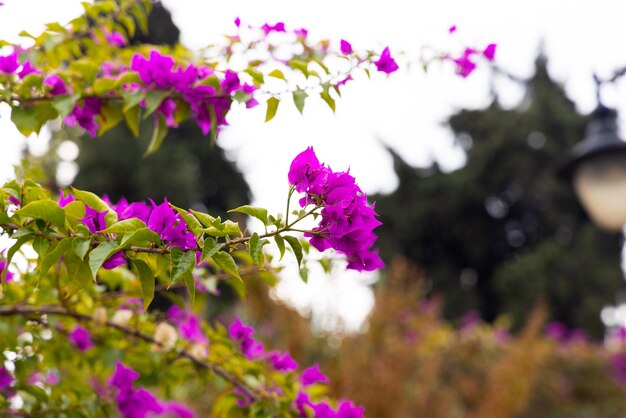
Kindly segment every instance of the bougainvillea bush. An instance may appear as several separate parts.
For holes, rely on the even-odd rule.
[[[82,189],[52,190],[25,177],[12,180],[0,187],[0,230],[11,241],[0,262],[2,285],[0,293],[0,410],[4,416],[124,416],[234,416],[361,417],[365,409],[349,401],[326,397],[328,379],[316,364],[298,364],[287,351],[267,349],[251,327],[237,317],[232,323],[205,323],[201,314],[208,295],[217,295],[218,283],[227,283],[245,300],[247,282],[259,281],[272,285],[284,259],[299,263],[306,278],[306,255],[311,251],[327,252],[346,261],[348,270],[371,271],[384,266],[375,249],[377,214],[350,172],[330,169],[309,147],[294,158],[285,179],[286,211],[281,214],[250,206],[234,207],[231,212],[247,215],[262,228],[251,235],[237,222],[176,206],[168,201],[116,202]],[[273,118],[281,102],[288,98],[302,113],[306,100],[316,96],[333,110],[342,88],[356,72],[390,74],[399,68],[389,47],[376,51],[355,51],[348,41],[310,41],[306,28],[290,29],[282,22],[253,26],[236,20],[224,43],[207,47],[200,55],[181,47],[158,47],[128,42],[138,30],[146,31],[150,0],[119,0],[84,3],[85,13],[65,25],[51,22],[40,36],[22,32],[23,45],[0,41],[0,101],[11,108],[11,120],[23,135],[38,133],[47,122],[61,122],[96,137],[123,122],[136,137],[144,119],[153,121],[153,136],[146,153],[157,152],[169,129],[193,119],[212,143],[227,124],[230,108],[266,106],[266,121]],[[437,58],[450,61],[464,78],[475,69],[477,58],[493,60],[494,44],[481,49],[467,48],[458,59],[443,53]],[[156,291],[162,292],[174,303],[166,312],[150,309]],[[275,90],[267,88],[269,78],[283,84]],[[275,247],[274,258],[264,251],[265,246]],[[235,56],[239,66],[230,67]]]

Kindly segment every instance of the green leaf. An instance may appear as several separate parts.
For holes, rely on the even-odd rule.
[[[141,286],[143,299],[144,311],[148,311],[147,310],[154,297],[155,287],[155,275],[149,265],[143,261],[138,259],[133,259],[133,264],[137,270]]]
[[[121,249],[121,246],[114,242],[103,242],[90,252],[89,257],[89,267],[90,267],[93,279],[95,279],[98,271],[102,266],[105,261],[115,253]]]
[[[285,76],[282,71],[281,71],[277,69],[274,70],[268,74],[268,76],[284,80],[286,80]]]
[[[335,101],[330,95],[329,90],[329,86],[330,85],[326,84],[323,90],[320,94],[321,98],[326,102],[333,112],[336,110]]]
[[[247,68],[247,69],[243,71],[245,72],[251,76],[254,81],[254,83],[258,86],[262,85],[264,82],[264,78],[263,74],[259,71],[253,68]]]
[[[301,90],[298,90],[293,92],[293,97],[294,103],[296,107],[302,115],[304,107],[305,103],[305,99],[309,96],[308,95],[305,91]]]
[[[48,222],[60,225],[65,224],[65,213],[63,209],[58,206],[57,202],[50,200],[40,200],[29,203],[15,212],[20,216],[29,217],[35,219],[41,219]]]
[[[168,129],[166,124],[165,117],[161,114],[159,114],[155,123],[150,143],[144,155],[144,157],[156,151],[161,145],[167,133]]]
[[[126,123],[128,127],[131,131],[135,138],[139,138],[139,130],[140,116],[141,118],[140,111],[140,106],[135,106],[123,111],[124,113],[124,118]]]
[[[270,97],[267,102],[267,108],[265,122],[268,122],[273,119],[276,114],[278,106],[280,102],[279,99],[278,99],[274,97]]]
[[[76,220],[84,218],[86,212],[84,203],[78,200],[76,200],[67,204],[63,209],[67,218],[72,218]]]
[[[219,251],[212,256],[213,261],[224,271],[236,278],[240,281],[243,282],[243,281],[239,274],[237,265],[234,260],[230,254],[224,251]]]
[[[250,255],[252,259],[258,266],[263,267],[265,261],[263,252],[262,248],[264,244],[260,242],[259,235],[255,232],[251,237],[249,243],[249,249]],[[265,243],[268,242],[264,239]]]
[[[90,58],[85,58],[70,62],[70,70],[75,73],[81,76],[87,84],[93,84],[95,81],[100,70],[99,65],[94,61]]]
[[[285,241],[283,237],[279,235],[275,235],[274,238],[275,241],[280,252],[280,256],[279,261],[282,260],[283,257],[285,252]]]
[[[43,276],[60,258],[63,255],[72,248],[72,245],[74,238],[66,238],[58,242],[59,243],[53,248],[48,250],[48,252],[43,258],[38,267],[41,275]]]
[[[76,103],[80,96],[81,95],[63,95],[55,97],[52,102],[52,106],[58,111],[60,116],[64,118],[66,116],[74,109]]]
[[[100,112],[98,116],[99,126],[98,132],[98,136],[102,136],[106,132],[119,124],[123,116],[122,109],[113,103],[109,101],[103,105]]]
[[[134,20],[129,16],[121,14],[118,18],[119,22],[124,26],[127,32],[129,37],[134,37],[136,29],[136,25]]]
[[[39,236],[37,236],[34,240],[32,245],[34,250],[39,256],[40,257],[44,255],[46,251],[49,246],[49,242],[47,238]],[[15,236],[12,237],[15,238]]]
[[[130,218],[115,223],[110,226],[102,231],[101,232],[106,234],[111,233],[120,234],[124,234],[136,231],[140,229],[146,228],[145,223],[139,219],[135,218]]]
[[[86,260],[81,260],[77,255],[72,252],[68,252],[64,254],[63,259],[67,269],[67,278],[69,282],[67,289],[67,294],[64,296],[71,296],[86,286],[91,282],[92,278],[89,262]]]
[[[297,238],[292,236],[284,236],[283,238],[288,242],[292,249],[297,260],[299,267],[301,263],[303,256],[302,246]]]
[[[146,97],[146,91],[139,89],[134,90],[126,91],[123,92],[123,98],[124,102],[123,111],[126,112],[130,109],[138,106]],[[122,78],[128,74],[134,74],[132,73],[126,73]]]
[[[214,239],[210,237],[206,237],[204,240],[203,250],[202,251],[201,262],[204,262],[210,258],[220,250],[224,245],[218,245]]]
[[[192,250],[184,252],[183,250],[178,247],[172,247],[171,252],[171,281],[174,282],[178,279],[184,274],[192,270],[195,266],[195,251]]]
[[[6,262],[6,266],[10,265],[11,261],[13,257],[22,246],[33,239],[33,235],[27,235],[21,237],[11,246],[7,252]],[[3,268],[1,276],[1,282],[3,285],[6,281],[6,275],[9,268]]]
[[[82,261],[87,253],[91,247],[91,241],[89,240],[84,239],[80,238],[75,238],[72,245],[72,249],[73,251],[78,257]]]
[[[116,79],[103,77],[96,80],[92,87],[94,94],[100,96],[111,91],[115,90],[118,84],[118,80]]]
[[[219,236],[238,235],[242,235],[239,225],[235,222],[228,220],[223,223],[221,223],[212,227],[202,229],[202,231],[212,236]]]
[[[206,227],[211,227],[216,219],[216,218],[210,215],[191,209],[190,211],[194,214],[201,223]]]
[[[195,281],[193,275],[191,271],[187,271],[187,272],[183,274],[183,279],[185,282],[188,291],[190,296],[191,305],[193,306],[195,303],[195,296],[196,292],[195,285]]]
[[[124,236],[121,241],[120,246],[123,248],[128,248],[135,243],[140,242],[149,242],[156,243],[160,242],[160,237],[158,234],[146,227],[137,230]]]
[[[168,97],[169,93],[168,91],[158,90],[148,90],[145,96],[145,102],[146,106],[144,115],[144,119],[145,119],[157,110],[160,106],[164,100],[164,99]]]
[[[118,217],[115,211],[112,210],[108,204],[99,197],[92,192],[84,191],[72,187],[71,189],[74,196],[80,200],[86,205],[95,210],[101,212],[106,211],[107,213],[105,216],[106,225],[109,226],[117,222]]]
[[[254,217],[260,220],[264,225],[268,225],[268,214],[267,209],[246,205],[233,209],[229,210],[228,213],[235,212],[243,213]]]
[[[299,272],[300,276],[304,283],[308,283],[308,273],[309,273],[308,269],[304,264],[299,270]]]
[[[295,58],[297,59],[292,59],[290,63],[289,62],[290,67],[298,70],[301,72],[308,78],[308,77],[310,73],[308,69],[308,64],[306,61],[299,59]]]
[[[58,116],[58,112],[54,109],[50,103],[40,103],[38,104],[27,107],[23,106],[18,106],[12,107],[11,118],[16,127],[23,135],[28,136],[33,133],[38,133],[45,122],[54,119]]]

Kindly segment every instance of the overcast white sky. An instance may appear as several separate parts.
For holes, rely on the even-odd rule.
[[[239,15],[243,22],[256,25],[284,21],[288,28],[306,27],[313,38],[347,39],[356,48],[380,48],[389,45],[393,54],[403,50],[408,56],[416,55],[423,44],[445,49],[459,47],[461,42],[480,47],[495,41],[498,45],[496,63],[517,76],[530,77],[541,40],[548,58],[551,75],[565,85],[567,92],[584,114],[590,112],[595,105],[592,71],[606,78],[616,69],[626,65],[626,27],[623,23],[626,3],[606,0],[587,1],[541,0],[510,2],[489,0],[471,1],[354,1],[318,0],[313,2],[240,0],[221,2],[183,0],[166,0],[165,4],[171,10],[187,47],[196,48],[217,40],[221,34],[233,32],[233,19]],[[413,164],[425,164],[434,154],[448,169],[462,164],[462,156],[450,148],[453,138],[442,122],[457,109],[467,107],[476,108],[488,104],[488,71],[480,70],[465,80],[455,76],[450,65],[434,65],[427,75],[417,69],[400,71],[392,76],[375,75],[372,80],[358,80],[348,85],[334,115],[321,101],[310,100],[302,117],[293,106],[281,105],[276,118],[268,124],[263,123],[265,108],[232,112],[229,119],[231,125],[218,140],[244,172],[254,194],[255,203],[275,211],[282,211],[287,171],[290,160],[308,145],[314,145],[319,158],[335,169],[349,168],[367,193],[391,191],[395,185],[390,158],[383,153],[381,141],[393,147]],[[45,22],[56,21],[64,23],[82,11],[79,0],[4,0],[5,6],[0,7],[0,38],[13,41],[23,28],[36,34]],[[307,288],[295,281],[283,290],[300,297],[299,304],[330,304],[351,312],[355,322],[369,309],[372,299],[366,288],[353,283],[364,279],[352,275],[333,281],[331,292],[317,292],[315,283]],[[17,161],[18,151],[24,140],[12,128],[6,108],[0,108],[0,176],[3,180],[11,175],[10,165]],[[620,82],[603,90],[604,102],[626,114],[626,83]],[[522,96],[518,86],[501,81],[498,92],[505,106],[514,106]],[[446,30],[454,23],[459,29],[453,38]],[[269,154],[274,149],[283,150],[277,155]],[[361,300],[357,305],[347,302],[355,299]]]

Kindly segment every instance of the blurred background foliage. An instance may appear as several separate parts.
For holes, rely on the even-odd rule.
[[[618,237],[602,233],[588,221],[569,185],[554,177],[556,161],[584,135],[585,121],[559,85],[550,79],[544,56],[536,61],[536,74],[525,83],[526,99],[515,109],[502,109],[496,98],[486,110],[461,110],[448,121],[468,159],[463,168],[444,174],[435,163],[427,168],[413,168],[391,149],[400,187],[388,196],[371,196],[381,217],[379,247],[389,266],[375,289],[376,305],[362,332],[356,335],[313,335],[308,319],[270,297],[264,282],[249,281],[249,297],[241,306],[225,286],[221,297],[208,299],[207,317],[232,316],[235,311],[257,328],[270,349],[288,349],[302,365],[318,361],[331,380],[333,395],[346,397],[366,407],[367,416],[451,418],[560,417],[625,417],[626,398],[614,357],[623,355],[585,340],[556,342],[543,334],[545,324],[555,319],[600,338],[604,332],[599,313],[623,288]],[[250,201],[250,191],[241,173],[218,145],[209,146],[193,122],[171,131],[158,152],[142,159],[149,137],[134,139],[126,127],[118,127],[99,139],[81,138],[76,141],[80,149],[75,186],[117,199],[139,200],[167,198],[177,206],[197,208],[217,214]],[[180,35],[167,10],[158,5],[150,18],[150,34],[140,34],[132,41],[174,45]],[[55,131],[51,151],[38,161],[53,180],[58,160],[55,152],[62,140],[73,137],[71,129]]]

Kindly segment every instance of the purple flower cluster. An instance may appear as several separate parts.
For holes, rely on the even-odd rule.
[[[10,386],[11,386],[14,380],[14,378],[12,375],[4,366],[0,365],[0,393],[7,392],[10,390]]]
[[[167,314],[168,320],[176,326],[182,338],[192,343],[201,344],[207,344],[208,340],[206,336],[202,331],[200,325],[201,321],[198,316],[189,311],[180,309],[179,307],[174,305],[168,310]]]
[[[362,271],[372,271],[380,268],[384,265],[377,252],[370,249],[377,238],[372,230],[381,224],[377,219],[373,206],[368,204],[366,197],[356,184],[354,178],[347,172],[334,172],[328,167],[319,162],[311,146],[294,158],[291,164],[288,176],[290,184],[295,186],[295,190],[307,194],[299,201],[302,207],[311,204],[322,206],[320,224],[313,230],[316,234],[304,234],[310,238],[310,244],[320,251],[333,248],[346,256],[348,263],[347,268]]]
[[[65,117],[65,123],[69,126],[73,126],[78,125],[87,131],[92,137],[96,136],[99,126],[96,118],[100,113],[102,106],[102,101],[98,98],[84,98],[81,104],[77,104],[72,110],[70,114]]]
[[[130,69],[138,73],[145,87],[149,89],[170,90],[179,94],[182,100],[190,106],[192,113],[192,117],[206,136],[212,127],[212,113],[218,128],[226,124],[225,115],[230,108],[231,96],[239,90],[249,96],[246,102],[247,107],[253,107],[259,103],[250,95],[256,90],[255,86],[240,83],[238,75],[231,71],[227,71],[224,78],[221,82],[221,91],[204,82],[209,76],[215,76],[214,70],[209,67],[197,67],[191,64],[184,68],[179,66],[175,67],[175,63],[172,57],[162,55],[157,51],[152,51],[148,58],[138,54],[134,55],[131,62]],[[169,98],[164,100],[157,111],[165,117],[168,126],[175,126],[175,121],[173,116],[177,106],[176,100]]]
[[[176,246],[184,250],[188,250],[198,248],[194,235],[188,228],[182,217],[170,205],[166,198],[160,206],[151,200],[151,206],[143,202],[137,202],[129,203],[124,197],[116,204],[112,203],[106,195],[102,199],[116,212],[119,221],[133,218],[137,218],[146,224],[148,228],[157,233],[167,245]],[[94,234],[106,229],[105,217],[107,212],[93,209],[85,204],[85,215],[80,221]],[[123,255],[120,251],[106,261],[104,267],[111,269],[125,263]],[[60,207],[64,207],[75,199],[70,193],[66,196],[61,189],[58,203]]]
[[[91,341],[91,337],[89,331],[81,326],[76,326],[73,331],[68,334],[71,343],[79,350],[83,352],[88,350],[93,347],[93,342]]]
[[[352,401],[341,401],[335,411],[329,404],[325,402],[313,403],[305,392],[299,392],[297,397],[294,403],[297,410],[299,411],[301,418],[306,418],[310,416],[307,412],[308,407],[313,411],[313,418],[364,418],[364,408],[356,406]]]
[[[0,56],[0,73],[9,74],[17,74],[20,79],[22,79],[30,74],[41,74],[41,72],[34,68],[28,60],[21,65],[21,69],[18,71],[20,67],[20,63],[17,49],[14,49],[12,53],[4,56]]]
[[[116,361],[116,370],[108,383],[119,391],[116,396],[119,411],[122,417],[127,418],[141,418],[159,416],[177,416],[181,418],[192,418],[196,416],[190,409],[176,402],[161,402],[149,391],[143,388],[139,389],[134,388],[134,381],[139,378],[139,374],[131,368],[124,365]]]
[[[547,337],[559,343],[563,344],[568,343],[584,342],[589,338],[584,330],[573,328],[575,329],[570,329],[564,324],[560,322],[555,321],[550,323],[546,325],[545,329],[545,333]]]
[[[455,58],[448,56],[445,57],[456,64],[456,70],[457,74],[464,78],[468,77],[476,68],[477,64],[473,61],[473,57],[477,55],[481,55],[489,61],[495,60],[496,44],[491,43],[481,51],[471,48],[466,48],[460,56]]]
[[[249,359],[255,359],[261,357],[263,354],[264,347],[262,343],[256,341],[252,336],[256,331],[250,326],[243,324],[240,318],[238,318],[229,326],[229,336],[238,343],[243,354]]]

